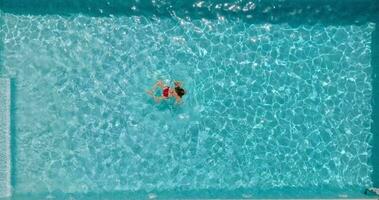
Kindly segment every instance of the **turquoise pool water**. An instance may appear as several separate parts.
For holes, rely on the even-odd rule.
[[[316,23],[292,25],[288,23],[252,23],[245,19],[223,16],[186,18],[172,13],[168,16],[150,15],[91,15],[79,13],[65,15],[46,13],[42,15],[12,12],[3,12],[1,34],[3,42],[1,76],[12,78],[13,108],[12,184],[14,196],[40,195],[40,197],[89,198],[103,193],[103,198],[132,196],[136,198],[157,197],[235,197],[240,198],[293,196],[308,197],[320,196],[329,197],[359,196],[362,190],[373,185],[371,155],[373,134],[371,130],[372,96],[371,35],[376,25],[370,21],[353,24],[334,24]],[[171,101],[156,104],[145,92],[159,79],[169,82],[176,79],[183,81],[188,93],[184,98],[184,104],[177,106]],[[201,2],[193,5],[201,7]]]

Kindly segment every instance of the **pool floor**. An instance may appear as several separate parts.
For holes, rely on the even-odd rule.
[[[242,20],[225,18],[187,20],[173,17],[126,16],[94,17],[79,14],[67,16],[55,15],[28,15],[4,13],[0,32],[3,37],[3,65],[0,75],[12,79],[14,127],[11,134],[15,138],[12,146],[14,175],[12,184],[14,195],[61,193],[65,194],[129,193],[141,194],[179,193],[196,196],[197,192],[216,197],[228,191],[237,191],[233,196],[250,198],[268,191],[310,196],[314,193],[327,196],[329,191],[345,191],[337,194],[348,197],[372,185],[371,175],[374,167],[369,163],[371,152],[371,105],[372,85],[371,48],[371,34],[375,26],[371,23],[356,25],[324,25],[252,24]],[[157,104],[145,93],[158,79],[168,83],[181,79],[187,92],[182,105],[174,105],[171,100]]]

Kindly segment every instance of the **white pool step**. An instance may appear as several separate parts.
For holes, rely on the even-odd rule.
[[[11,159],[10,138],[10,101],[11,97],[10,88],[10,79],[4,78],[0,78],[0,198],[9,197],[11,196]]]

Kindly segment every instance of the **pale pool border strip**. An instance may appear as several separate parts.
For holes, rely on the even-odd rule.
[[[11,159],[10,144],[10,102],[11,97],[10,84],[10,79],[4,78],[0,78],[0,198],[9,197],[11,196],[11,183],[10,185],[11,177],[11,162],[10,157]]]

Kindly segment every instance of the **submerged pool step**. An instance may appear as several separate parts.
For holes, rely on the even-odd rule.
[[[10,88],[10,79],[4,78],[0,78],[0,198],[7,197],[11,196],[11,186],[10,182],[11,170],[11,162],[10,157],[11,159],[10,148],[10,101],[11,97]]]

